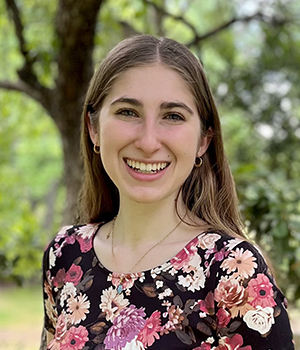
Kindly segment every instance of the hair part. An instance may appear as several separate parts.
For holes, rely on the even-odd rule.
[[[82,117],[82,125],[81,144],[84,163],[84,181],[79,204],[79,222],[93,222],[110,221],[119,211],[119,195],[118,190],[105,171],[100,156],[93,151],[93,145],[89,134],[88,123],[98,130],[99,115],[104,99],[108,94],[117,78],[123,73],[131,68],[146,66],[159,63],[177,72],[187,83],[194,97],[200,119],[202,137],[208,135],[211,139],[210,145],[202,157],[203,161],[201,168],[194,168],[182,186],[181,191],[183,201],[187,209],[207,223],[212,229],[224,231],[234,236],[244,236],[243,225],[238,208],[238,202],[232,175],[225,155],[218,112],[210,88],[200,61],[184,46],[173,40],[166,38],[158,38],[148,35],[138,35],[125,39],[113,48],[99,66],[92,79],[86,97]]]

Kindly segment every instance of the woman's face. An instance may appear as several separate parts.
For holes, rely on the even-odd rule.
[[[200,120],[193,96],[187,84],[179,74],[161,64],[157,64],[141,67],[131,68],[116,79],[100,110],[99,121],[99,130],[89,130],[94,144],[100,145],[101,157],[105,170],[119,190],[121,200],[126,197],[140,203],[151,203],[167,199],[174,200],[180,188],[190,173],[194,165],[195,157],[203,154],[208,146],[207,138],[201,139]]]

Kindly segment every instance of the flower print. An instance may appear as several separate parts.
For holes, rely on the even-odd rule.
[[[44,290],[47,295],[48,299],[50,299],[51,303],[54,304],[54,300],[52,292],[52,289],[50,285],[46,279],[44,282]]]
[[[181,276],[178,277],[178,284],[183,285],[181,286],[187,287],[187,289],[193,292],[196,290],[199,290],[204,287],[206,278],[205,277],[204,271],[202,267],[200,266],[194,271],[190,273],[185,277],[181,275]]]
[[[56,258],[56,256],[55,256],[53,247],[50,247],[49,252],[49,267],[50,269],[55,266]]]
[[[70,282],[74,284],[76,286],[79,282],[83,274],[83,272],[80,266],[74,264],[73,263],[68,271],[67,271],[65,279],[66,282]]]
[[[254,309],[248,302],[248,292],[243,286],[239,284],[238,280],[231,277],[227,276],[226,277],[222,276],[218,285],[215,291],[215,299],[218,303],[218,307],[225,307],[229,309],[232,317],[236,317],[238,314],[243,315],[250,309]]]
[[[252,350],[252,347],[250,346],[241,347],[242,344],[243,346],[243,339],[241,335],[239,334],[235,334],[234,336],[230,338],[225,336],[226,337],[222,337],[219,341],[219,346],[213,349],[218,350]]]
[[[159,280],[157,280],[156,283],[156,287],[157,289],[162,288],[164,284],[163,281]]]
[[[57,310],[56,310],[54,302],[51,301],[51,299],[46,299],[44,303],[45,307],[45,311],[50,321],[53,325],[55,325],[57,317]]]
[[[161,328],[161,318],[160,320],[161,313],[158,311],[154,311],[150,317],[146,319],[146,323],[144,327],[140,332],[138,335],[137,340],[141,341],[145,347],[150,346],[154,343],[155,339],[159,339],[159,334],[156,332],[159,332]]]
[[[230,239],[226,245],[225,245],[227,250],[230,251],[231,251],[238,245],[242,242],[243,242],[243,240],[239,238],[233,238],[235,239]]]
[[[189,266],[192,259],[197,255],[197,261],[199,261],[196,266],[200,264],[201,260],[200,256],[197,253],[197,248],[198,238],[196,237],[190,242],[173,258],[169,261],[175,270],[179,270],[181,269]]]
[[[67,331],[68,319],[67,315],[65,313],[61,313],[57,319],[57,321],[55,329],[55,338],[57,341],[61,341],[64,337]]]
[[[106,334],[104,341],[106,348],[113,350],[120,350],[124,348],[127,343],[131,342],[145,325],[146,321],[142,318],[146,315],[143,308],[137,309],[135,305],[129,305],[131,306],[122,309],[117,317],[113,320],[113,324]]]
[[[169,296],[173,296],[173,293],[171,289],[170,288],[166,288],[163,292],[158,294],[158,298],[159,300],[163,300],[164,298]]]
[[[201,311],[207,314],[213,315],[215,313],[214,308],[214,296],[213,292],[209,292],[206,297],[205,300],[200,300],[198,303]]]
[[[118,294],[116,289],[113,289],[113,287],[109,287],[111,288],[104,290],[101,296],[101,303],[99,306],[102,311],[106,314],[106,318],[108,321],[112,321],[120,312],[122,309],[126,307],[129,303],[128,299],[124,299],[123,294]]]
[[[76,236],[76,240],[77,240],[80,246],[80,251],[83,253],[85,253],[91,250],[92,248],[92,239],[88,238],[83,238],[80,236]]]
[[[247,312],[243,318],[248,327],[252,329],[257,331],[263,335],[268,333],[274,323],[275,323],[273,315],[274,313],[274,309],[270,307],[263,308],[260,306],[256,306],[256,310],[251,310]]]
[[[53,278],[52,283],[55,287],[61,288],[65,282],[66,277],[66,273],[64,268],[60,269],[59,269],[55,277]]]
[[[73,295],[74,296],[75,296],[77,291],[76,288],[73,283],[67,282],[64,286],[61,293],[60,300],[60,304],[62,308],[64,305],[64,301],[67,300],[68,297]]]
[[[67,230],[73,227],[70,224],[69,226],[65,226],[61,228],[59,232],[57,234],[55,238],[55,242],[59,242],[62,239],[67,237],[68,236],[68,232]]]
[[[257,269],[257,263],[255,262],[256,258],[253,255],[251,251],[238,248],[237,247],[236,251],[232,251],[229,256],[225,259],[221,265],[221,268],[226,269],[228,274],[237,270],[238,275],[244,278],[246,278],[250,277],[254,274],[255,270],[256,267]]]
[[[130,342],[126,343],[126,346],[121,350],[145,350],[145,348],[143,344],[143,343],[138,340],[137,341],[137,336],[133,338]]]
[[[88,340],[88,332],[86,328],[82,326],[76,327],[75,328],[74,326],[69,329],[61,343],[61,350],[81,350],[85,345]]]
[[[253,279],[249,282],[248,287],[249,297],[254,299],[250,302],[251,305],[255,307],[259,305],[264,308],[265,307],[272,307],[276,305],[276,301],[275,303],[273,296],[274,294],[273,290],[273,286],[270,281],[268,277],[263,274],[259,274],[258,273],[257,278]]]
[[[171,331],[182,328],[182,323],[185,318],[184,314],[183,316],[183,311],[179,306],[171,305],[171,306],[167,308],[167,312],[163,314],[164,318],[168,316],[168,320],[166,324],[163,326],[161,328],[160,334],[167,334]]]
[[[92,238],[95,231],[98,227],[93,224],[89,224],[79,227],[79,229],[77,233],[79,235],[84,239],[90,239]]]
[[[80,293],[81,294],[76,297],[72,296],[68,299],[67,303],[68,305],[68,310],[67,310],[70,314],[70,320],[72,324],[77,324],[81,321],[85,320],[86,318],[86,314],[89,313],[90,303],[89,299],[87,301],[87,296]]]
[[[129,289],[133,286],[135,281],[141,277],[142,277],[142,273],[141,273],[121,274],[113,272],[113,273],[109,275],[109,279],[110,278],[112,283],[116,288],[120,285],[121,285],[123,290]]]
[[[215,243],[222,237],[218,234],[204,233],[199,236],[199,244],[200,248],[204,250],[208,249],[212,249],[215,247]]]
[[[217,327],[220,328],[226,327],[229,322],[230,322],[231,318],[231,316],[229,312],[222,308],[220,309],[219,309],[216,315],[217,317]]]

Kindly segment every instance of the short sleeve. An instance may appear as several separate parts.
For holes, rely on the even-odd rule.
[[[285,297],[277,286],[271,271],[259,250],[249,242],[232,239],[222,243],[223,247],[212,254],[213,261],[210,272],[214,280],[213,294],[215,308],[214,313],[215,328],[218,335],[219,346],[228,346],[223,349],[264,350],[293,350],[294,346],[290,324],[286,310],[287,304]],[[204,344],[209,345],[209,338]]]

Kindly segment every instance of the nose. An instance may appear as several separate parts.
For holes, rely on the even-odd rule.
[[[151,120],[144,120],[136,138],[135,146],[141,150],[147,155],[151,155],[157,151],[161,146],[159,127],[155,121]]]

